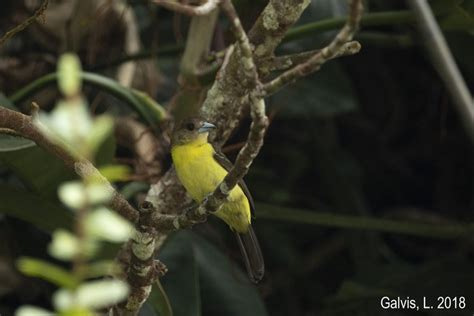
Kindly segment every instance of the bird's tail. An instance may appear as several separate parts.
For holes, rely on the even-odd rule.
[[[252,282],[257,283],[263,278],[264,274],[264,261],[257,237],[256,236],[251,225],[249,225],[249,229],[247,233],[239,233],[235,232],[239,247],[242,254],[249,277]]]

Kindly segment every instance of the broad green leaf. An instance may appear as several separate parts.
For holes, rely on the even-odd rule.
[[[256,288],[241,271],[231,262],[229,258],[221,253],[211,244],[201,237],[189,231],[180,231],[171,237],[164,247],[160,257],[170,270],[162,279],[164,288],[169,296],[175,316],[186,315],[267,315],[265,308]]]
[[[194,251],[199,268],[200,286],[202,301],[203,315],[217,315],[242,316],[247,315],[260,316],[267,315],[265,307],[256,286],[249,281],[247,276],[231,261],[229,257],[223,254],[214,246],[198,235],[190,236],[194,243]]]
[[[0,134],[0,152],[5,152],[14,151],[22,149],[29,148],[35,146],[35,144],[33,141],[17,136],[15,136]]]
[[[167,117],[167,113],[165,109],[146,93],[138,90],[130,90],[136,99],[137,98],[142,105],[141,110],[144,114],[144,116],[147,116],[149,122],[159,122],[163,120],[163,119]]]
[[[59,227],[70,227],[72,223],[72,214],[60,205],[48,201],[43,197],[31,192],[28,192],[12,188],[4,185],[0,185],[0,213],[6,214],[13,217],[21,219],[30,223],[41,229],[50,232]]]
[[[45,261],[37,259],[25,257],[21,257],[17,262],[17,266],[19,271],[26,275],[34,277],[38,277],[48,281],[60,287],[73,288],[78,284],[78,280],[68,271],[63,268]]]
[[[168,295],[173,311],[174,316],[198,316],[202,315],[201,310],[201,296],[199,282],[198,268],[194,253],[192,240],[190,238],[190,233],[184,231],[180,231],[171,236],[167,242],[159,255],[160,260],[168,267],[168,273],[160,279],[163,287]],[[150,302],[152,305],[163,304],[163,300],[158,302]],[[161,306],[154,309],[157,311],[165,307]]]
[[[58,159],[37,146],[23,149],[12,152],[6,152],[0,153],[0,162],[2,162],[17,175],[29,188],[45,197],[52,198],[57,198],[57,189],[61,183],[74,178],[74,174],[64,166],[63,162]]]
[[[152,291],[149,298],[147,302],[152,305],[153,309],[161,316],[172,316],[174,315],[172,306],[167,294],[159,279],[153,286]]]

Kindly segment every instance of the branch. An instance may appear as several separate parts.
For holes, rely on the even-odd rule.
[[[6,128],[14,131],[23,137],[31,140],[44,149],[61,160],[69,168],[75,171],[78,176],[82,178],[86,178],[93,176],[108,185],[108,189],[113,193],[109,206],[131,222],[134,223],[138,220],[138,213],[113,187],[108,181],[94,166],[91,162],[65,149],[66,147],[52,141],[43,134],[34,123],[31,117],[23,114],[0,106],[0,128]]]
[[[472,142],[474,142],[474,104],[472,96],[453,57],[448,45],[428,3],[424,0],[414,0],[408,2],[415,13],[421,28],[421,32],[427,48],[433,60],[433,65],[437,70],[447,89],[450,93],[465,129]]]
[[[191,16],[200,16],[208,14],[216,8],[219,3],[219,0],[207,0],[204,4],[197,6],[182,4],[176,1],[168,0],[153,0],[154,3],[159,5],[170,10],[186,15]]]
[[[310,3],[310,1],[300,0],[270,0],[269,2],[249,32],[249,37],[251,42],[255,48],[254,52],[257,65],[259,65],[261,61],[273,56],[275,50],[282,40],[289,29],[299,18],[302,13]]]
[[[210,135],[210,141],[218,148],[222,147],[234,129],[238,125],[241,115],[241,111],[244,105],[242,98],[249,94],[249,82],[245,77],[243,72],[242,57],[242,49],[234,49],[233,53],[227,55],[222,67],[218,73],[217,77],[207,95],[202,107],[202,116],[207,120],[214,123],[217,127],[216,132]],[[253,48],[254,62],[260,72],[261,78],[266,72],[261,72],[260,61],[273,55],[273,52],[284,36],[285,32],[296,22],[303,11],[310,2],[306,0],[271,0],[267,5],[248,34],[249,41]],[[232,45],[226,52],[230,52]]]
[[[36,19],[42,15],[47,8],[48,4],[49,4],[49,0],[44,0],[44,1],[41,6],[37,9],[33,15],[28,18],[23,22],[12,29],[6,32],[0,39],[0,47],[4,45],[5,42],[14,36],[18,33],[22,31],[35,21]]]
[[[358,27],[363,9],[361,0],[352,0],[350,4],[350,13],[349,18],[346,23],[329,45],[325,47],[306,62],[298,65],[282,74],[268,83],[264,84],[263,89],[263,96],[268,96],[274,93],[284,86],[295,81],[300,78],[318,70],[324,63],[338,55],[346,43],[352,40],[354,34]]]
[[[221,5],[224,12],[228,17],[233,27],[233,31],[236,38],[238,42],[241,53],[241,61],[246,78],[249,79],[249,83],[252,88],[256,88],[258,81],[258,76],[257,69],[254,62],[253,57],[252,49],[247,35],[243,29],[242,25],[234,7],[231,0],[223,0]],[[225,63],[222,65],[225,66]]]
[[[156,211],[151,203],[145,201],[140,207],[140,216],[135,234],[130,243],[131,252],[131,258],[127,270],[127,281],[131,287],[131,291],[126,301],[118,306],[114,307],[114,315],[127,316],[137,315],[146,300],[151,292],[153,283],[167,272],[167,268],[158,260],[154,260],[155,247],[157,232],[153,225],[151,218]]]

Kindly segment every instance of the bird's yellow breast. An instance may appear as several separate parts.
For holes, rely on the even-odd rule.
[[[182,145],[177,145],[173,146],[171,152],[174,165],[179,179],[192,198],[197,202],[201,202],[208,194],[212,193],[228,173],[214,158],[214,148],[208,143],[199,140]],[[250,206],[248,200],[240,186],[236,186],[230,193],[227,201],[215,215],[219,217],[223,220],[233,229],[240,233],[247,232],[250,221]]]

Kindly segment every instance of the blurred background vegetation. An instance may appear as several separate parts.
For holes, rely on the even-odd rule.
[[[240,270],[238,250],[227,227],[214,218],[188,231],[178,232],[169,238],[159,255],[170,271],[161,279],[176,315],[411,315],[409,311],[388,312],[381,309],[379,302],[383,295],[406,297],[466,296],[467,308],[463,310],[412,312],[417,315],[468,315],[474,313],[474,256],[471,237],[473,216],[473,146],[462,127],[452,101],[435,69],[416,27],[413,13],[400,1],[365,0],[365,16],[356,39],[363,45],[360,54],[328,62],[320,71],[293,84],[266,101],[271,123],[261,152],[245,180],[257,204],[255,227],[265,256],[267,270],[265,279],[256,286],[251,285]],[[47,24],[36,23],[7,41],[0,49],[0,105],[28,112],[32,100],[47,111],[53,107],[58,94],[54,79],[43,85],[44,75],[55,71],[57,57],[64,51],[74,51],[80,56],[84,70],[104,75],[146,92],[168,109],[173,106],[175,93],[178,89],[179,64],[190,20],[143,1],[82,1],[80,5],[65,1],[51,1],[46,14]],[[2,135],[0,139],[0,248],[0,315],[11,315],[18,306],[26,303],[49,307],[54,287],[45,282],[23,276],[15,269],[15,259],[25,255],[49,259],[45,251],[53,228],[71,225],[71,216],[57,200],[58,184],[75,177],[59,161],[31,143]],[[474,0],[437,0],[430,3],[468,86],[472,88],[474,83]],[[314,0],[278,50],[279,55],[321,48],[335,34],[347,12],[347,1]],[[149,188],[172,164],[166,150],[156,154],[160,162],[153,171],[140,169],[127,141],[117,132],[104,142],[95,159],[99,166],[117,163],[128,164],[134,172],[117,186],[136,205]],[[109,113],[118,119],[131,118],[148,126],[153,124],[153,115],[135,105],[111,88],[86,79],[84,92],[94,114]],[[29,17],[42,2],[4,0],[0,13],[0,35]],[[233,1],[247,29],[265,6],[266,1]],[[234,158],[246,136],[250,119],[245,118],[224,149],[229,157]],[[165,315],[160,291],[154,291],[140,315]],[[212,48],[217,51],[223,48],[230,34],[226,20],[218,20]],[[135,61],[135,75],[130,79],[120,67],[128,60]],[[41,77],[40,88],[21,89]],[[214,76],[202,77],[200,84],[210,84]],[[135,19],[123,13],[126,7],[132,8]],[[141,41],[139,50],[126,45]],[[158,129],[166,129],[166,121],[159,121]],[[103,254],[112,258],[116,248]]]

